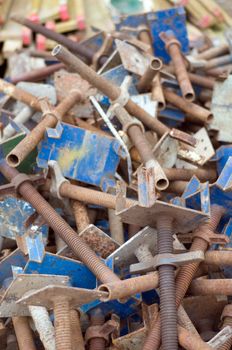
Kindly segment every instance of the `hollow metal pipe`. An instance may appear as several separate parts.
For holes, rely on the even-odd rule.
[[[227,43],[216,47],[212,47],[206,50],[201,53],[198,54],[197,57],[199,59],[209,60],[214,58],[218,56],[220,56],[229,52],[229,45]]]
[[[34,342],[33,337],[32,331],[29,324],[28,318],[26,317],[18,316],[20,317],[12,317],[12,320],[17,340],[19,348],[19,350],[36,350],[36,347]]]
[[[232,279],[206,279],[200,278],[192,281],[191,285],[189,290],[192,295],[228,295],[228,296],[232,295]]]
[[[192,102],[195,98],[195,93],[191,84],[187,71],[185,63],[182,52],[181,51],[181,44],[176,38],[174,34],[174,33],[165,32],[161,32],[160,35],[161,40],[163,40],[167,51],[171,57],[173,64],[176,76],[179,83],[183,98],[187,101]]]
[[[161,69],[163,65],[162,62],[159,58],[153,57],[150,62],[144,74],[140,79],[137,85],[137,88],[140,93],[145,92],[150,90],[152,82],[156,75],[158,74]]]
[[[163,90],[160,77],[160,73],[158,73],[154,78],[152,82],[151,97],[151,98],[153,101],[157,101],[158,105],[158,110],[163,110],[166,108],[166,104],[163,92]]]
[[[166,100],[170,103],[179,108],[186,113],[186,119],[190,121],[190,122],[203,124],[212,121],[213,117],[212,112],[200,106],[190,102],[186,101],[181,97],[176,94],[170,90],[164,89],[164,95]]]

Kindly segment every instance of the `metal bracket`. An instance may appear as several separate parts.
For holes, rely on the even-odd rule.
[[[102,325],[91,326],[87,328],[85,335],[85,339],[86,343],[93,338],[103,338],[108,344],[110,334],[117,330],[119,325],[117,321],[112,319],[113,320],[109,320]]]
[[[47,162],[49,163],[48,164],[49,168],[52,169],[52,173],[51,182],[50,192],[55,196],[60,199],[62,199],[59,192],[60,188],[61,185],[65,182],[70,183],[62,174],[61,170],[57,161],[51,160]]]
[[[139,264],[134,264],[130,266],[130,272],[133,273],[144,273],[154,271],[158,267],[162,265],[172,265],[176,267],[195,262],[200,262],[204,260],[204,253],[201,251],[192,251],[194,252],[190,252],[179,254],[159,254],[154,257],[152,261],[137,263]]]

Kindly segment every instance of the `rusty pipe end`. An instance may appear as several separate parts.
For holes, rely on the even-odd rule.
[[[99,286],[98,289],[99,292],[103,292],[102,296],[98,299],[101,299],[99,300],[103,302],[107,302],[111,300],[112,300],[112,294],[110,288],[105,284],[103,284]]]
[[[156,57],[152,57],[150,64],[150,68],[155,71],[160,71],[162,69],[163,65],[162,61],[158,58]]]
[[[16,167],[20,164],[20,160],[18,156],[12,152],[10,153],[6,156],[6,161],[8,165],[12,167]]]
[[[185,96],[183,96],[185,100],[189,102],[193,102],[195,99],[195,95],[194,91],[188,91],[183,95]]]
[[[52,56],[55,57],[60,53],[61,53],[63,48],[62,45],[58,45],[60,44],[56,45],[53,49],[51,53]]]

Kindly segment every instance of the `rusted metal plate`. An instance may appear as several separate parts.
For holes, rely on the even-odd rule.
[[[123,41],[115,39],[116,44],[117,48],[117,49],[120,55],[124,68],[130,72],[131,72],[137,75],[142,76],[144,73],[150,61],[148,56],[145,55],[136,48],[133,46]]]
[[[215,324],[219,322],[223,310],[225,306],[228,302],[226,297],[222,297],[218,298],[217,296],[194,296],[192,297],[188,297],[183,299],[183,305],[185,310],[188,314],[192,322],[197,325],[199,321],[200,320],[206,318],[215,320]]]
[[[12,282],[9,287],[6,291],[1,301],[0,308],[0,317],[26,316],[31,316],[27,306],[22,304],[15,303],[21,298],[28,292],[34,290],[45,287],[49,284],[62,285],[67,285],[69,282],[69,277],[65,276],[52,275],[26,274],[18,274],[16,278]]]
[[[231,93],[232,87],[232,75],[229,75],[225,81],[221,82],[217,81],[214,86],[214,91],[212,101],[211,109],[214,116],[213,121],[209,125],[207,129],[217,131],[216,139],[221,142],[232,142],[231,123],[231,115],[232,97]]]
[[[88,82],[80,77],[80,75],[62,70],[55,73],[54,76],[54,82],[57,94],[58,101],[62,101],[66,97],[67,97],[71,90],[76,90],[76,89],[80,90],[85,97],[83,102],[77,104],[69,111],[77,117],[82,118],[89,118],[93,116],[93,107],[89,101],[88,97],[96,94],[96,89],[92,88]]]
[[[49,309],[54,309],[54,303],[58,297],[65,297],[69,303],[71,308],[77,308],[85,304],[89,303],[102,297],[107,296],[107,292],[97,291],[99,290],[93,290],[78,288],[63,286],[49,285],[36,291],[31,293],[17,301],[17,305],[24,305],[43,306]]]
[[[162,167],[171,168],[175,165],[177,159],[178,145],[178,141],[170,137],[168,133],[165,133],[158,142],[153,149],[153,152],[155,159],[159,162]]]
[[[94,225],[90,224],[86,229],[82,231],[79,235],[90,247],[90,248],[103,258],[106,258],[111,254],[118,248],[119,248],[119,244],[110,237],[104,232]]]

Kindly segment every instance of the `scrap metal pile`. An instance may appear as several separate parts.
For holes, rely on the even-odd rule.
[[[14,20],[33,31],[57,42],[50,57],[46,57],[46,67],[0,80],[1,104],[0,185],[0,278],[1,290],[0,313],[0,349],[34,350],[115,349],[158,350],[162,344],[162,350],[230,349],[232,345],[232,254],[231,249],[232,217],[232,157],[231,108],[232,78],[230,72],[232,43],[230,30],[225,33],[228,43],[215,47],[208,47],[205,42],[198,42],[197,48],[189,45],[184,8],[179,7],[120,18],[113,32],[99,32],[80,44],[31,20],[15,16]]]

